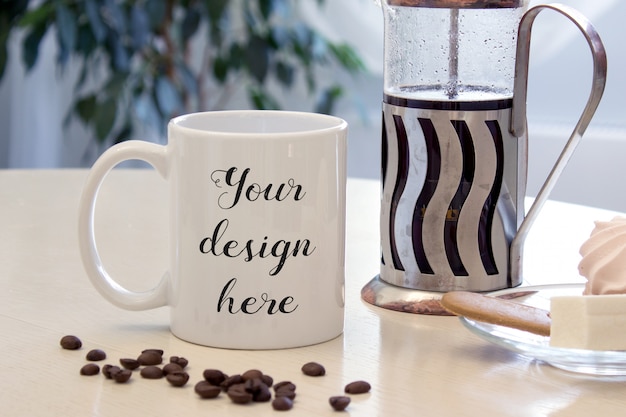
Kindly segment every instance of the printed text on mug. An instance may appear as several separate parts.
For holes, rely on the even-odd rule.
[[[231,221],[226,217],[217,222],[210,235],[200,240],[199,249],[202,254],[218,257],[239,258],[246,262],[272,257],[278,260],[267,273],[271,277],[277,276],[283,269],[290,258],[307,257],[314,253],[316,246],[307,238],[294,240],[282,239],[271,239],[267,235],[260,239],[248,239],[244,241],[229,238],[228,231]],[[209,176],[215,187],[224,190],[217,196],[216,203],[220,209],[227,211],[246,203],[283,202],[287,201],[300,202],[306,195],[305,189],[292,178],[278,184],[271,183],[261,184],[253,180],[253,172],[249,167],[240,171],[236,166],[225,170],[214,170]],[[242,297],[242,301],[235,301],[235,288],[238,282],[237,277],[229,277],[221,292],[216,306],[218,312],[226,311],[231,314],[254,314],[263,311],[270,315],[278,313],[288,314],[294,312],[299,307],[295,299],[288,295],[278,299],[273,299],[265,291],[257,296]]]

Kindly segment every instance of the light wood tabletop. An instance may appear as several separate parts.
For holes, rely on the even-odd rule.
[[[344,385],[359,379],[371,383],[370,393],[350,396],[352,401],[344,413],[355,416],[618,416],[626,410],[626,377],[601,377],[570,373],[494,345],[467,331],[456,317],[414,315],[381,309],[361,301],[360,290],[379,270],[379,182],[349,178],[348,185],[345,328],[343,335],[331,341],[298,349],[250,351],[207,348],[179,340],[168,331],[168,308],[137,312],[122,310],[105,301],[89,283],[79,257],[77,230],[78,202],[87,170],[9,170],[0,172],[0,374],[0,414],[4,416],[134,416],[277,415],[269,403],[235,405],[222,393],[218,399],[200,399],[194,392],[194,384],[202,379],[203,369],[216,368],[230,375],[257,368],[277,380],[291,380],[298,389],[291,415],[337,415],[327,402],[330,396],[343,395]],[[152,170],[114,170],[103,184],[96,214],[96,227],[101,255],[109,271],[131,289],[144,289],[167,269],[167,186]],[[577,272],[578,249],[593,227],[593,221],[610,219],[616,213],[549,200],[527,238],[524,262],[525,285],[584,282]],[[146,348],[164,349],[166,356],[182,356],[188,360],[189,383],[181,388],[172,387],[164,380],[146,380],[135,371],[128,383],[116,383],[101,376],[80,376],[87,351],[98,348],[106,351],[107,359],[99,363],[117,364],[120,358],[133,358]],[[325,365],[326,375],[312,378],[301,373],[301,366],[311,360]],[[76,334],[84,343],[80,351],[63,350],[59,344],[62,335]]]

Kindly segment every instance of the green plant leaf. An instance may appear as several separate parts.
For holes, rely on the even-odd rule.
[[[180,77],[180,81],[184,87],[188,94],[192,95],[197,96],[199,88],[197,80],[192,71],[184,62],[176,62],[176,68],[178,73]]]
[[[149,19],[149,23],[150,27],[153,31],[159,29],[165,22],[166,10],[166,1],[162,0],[147,0],[144,7],[145,10]]]
[[[70,54],[76,47],[78,29],[77,28],[77,19],[74,12],[62,3],[58,3],[56,11],[56,26],[60,49],[58,60],[60,64],[65,64],[69,58]]]
[[[247,46],[245,55],[246,65],[250,73],[259,83],[263,83],[267,75],[269,67],[270,53],[266,40],[254,34],[251,38]]]
[[[222,57],[218,56],[213,60],[213,74],[216,79],[219,83],[224,83],[226,79],[230,65],[228,60]]]
[[[19,18],[21,16],[27,11],[29,0],[2,0],[0,3],[2,5],[0,14],[5,14],[5,15],[10,23],[13,24],[15,19]]]
[[[223,18],[226,11],[227,5],[228,7],[229,0],[206,0],[204,2],[210,22],[210,23],[215,24],[219,23],[219,21]]]
[[[24,63],[26,67],[26,71],[29,72],[34,67],[36,63],[38,58],[39,46],[42,39],[46,32],[47,26],[45,25],[40,25],[32,28],[29,33],[25,37],[22,46],[22,55]]]
[[[85,0],[85,13],[87,16],[90,25],[90,29],[95,39],[98,43],[102,43],[105,39],[107,34],[107,29],[102,19],[99,11],[99,7],[96,0]]]
[[[312,68],[312,66],[308,66],[304,68],[305,70],[305,78],[307,86],[309,92],[312,92],[316,90],[317,86],[316,80],[314,72]]]
[[[8,59],[8,51],[6,43],[6,41],[3,41],[0,45],[0,80],[2,79],[7,65]]]
[[[104,0],[100,6],[101,11],[103,18],[103,22],[111,29],[116,32],[120,36],[126,32],[127,24],[126,17],[119,1],[117,0]]]
[[[107,97],[103,102],[97,102],[94,112],[95,112],[94,119],[94,126],[97,140],[101,143],[104,142],[114,126],[117,110],[117,104],[116,99],[112,97]]]
[[[134,3],[130,11],[130,29],[132,44],[135,49],[140,49],[147,44],[150,38],[150,18],[144,8]]]
[[[96,97],[93,93],[89,95],[84,97],[77,100],[74,106],[75,112],[79,117],[81,121],[85,124],[89,124],[92,120],[94,116],[96,108]]]
[[[269,35],[269,42],[274,49],[279,50],[286,48],[291,44],[292,40],[292,34],[286,27],[280,26],[276,26],[270,28]]]
[[[128,78],[128,73],[124,72],[120,72],[118,73],[113,73],[109,78],[104,87],[104,91],[106,91],[107,95],[113,97],[117,97],[121,95],[124,89],[126,82]]]
[[[259,7],[261,14],[264,19],[264,20],[268,20],[272,13],[274,9],[275,4],[278,1],[274,0],[259,0]]]
[[[84,85],[86,80],[87,80],[87,76],[90,71],[89,65],[85,62],[83,60],[81,67],[78,78],[77,79],[75,84],[74,85],[74,91],[76,95],[81,89]]]
[[[237,43],[233,43],[230,48],[228,58],[228,64],[233,70],[237,70],[241,68],[244,62],[245,56],[245,52],[242,46]]]
[[[353,48],[343,42],[342,44],[329,44],[330,50],[332,54],[346,70],[353,73],[365,70],[365,66],[363,62],[359,56]]]
[[[8,48],[7,44],[9,33],[9,22],[5,20],[6,16],[3,16],[0,12],[0,75],[0,80],[2,79],[8,62]]]
[[[183,42],[187,42],[197,31],[199,27],[201,20],[201,15],[199,10],[195,6],[187,9],[184,17],[182,23],[181,33]]]
[[[132,125],[129,118],[128,117],[123,126],[118,132],[113,135],[113,144],[114,144],[120,143],[127,140],[131,137],[133,130]]]
[[[208,18],[210,38],[211,43],[216,46],[221,46],[223,37],[222,32],[226,26],[225,22],[228,16],[228,8],[229,0],[205,0],[204,4]]]
[[[291,40],[293,47],[294,54],[299,58],[304,66],[307,67],[311,65],[315,62],[323,62],[328,52],[328,43],[316,32],[311,28],[307,26],[302,22],[298,22],[291,32]]]
[[[309,47],[309,53],[315,61],[319,61],[323,60],[326,56],[328,52],[328,44],[319,34],[315,32],[311,32]]]
[[[276,66],[275,70],[276,72],[276,76],[279,82],[286,87],[292,87],[295,76],[295,69],[292,65],[288,64],[281,60],[281,61],[276,62]]]
[[[309,52],[309,40],[308,35],[310,31],[300,25],[296,25],[294,29],[290,30],[290,41],[294,55],[299,59],[301,63],[305,68],[311,65],[313,58]]]
[[[315,108],[315,112],[319,113],[328,114],[332,114],[335,105],[338,98],[342,96],[343,92],[342,87],[335,85],[324,90],[321,95],[317,103]]]
[[[75,49],[78,54],[83,56],[86,59],[93,54],[97,47],[98,43],[91,29],[89,24],[84,24],[79,26],[78,31],[77,43]]]
[[[246,31],[249,33],[255,33],[257,28],[257,16],[250,1],[248,1],[243,3],[242,7],[243,9],[242,13],[243,17],[243,20],[245,24]]]
[[[54,2],[44,2],[40,7],[32,9],[24,14],[19,21],[18,25],[22,27],[29,27],[45,25],[46,27],[53,20],[54,16]]]
[[[130,58],[128,53],[122,44],[121,40],[117,33],[113,32],[110,32],[106,44],[107,48],[110,56],[112,68],[115,71],[127,72],[130,68]]]
[[[276,110],[280,109],[279,103],[268,93],[263,89],[255,87],[248,88],[248,95],[253,105],[256,109],[263,110]]]

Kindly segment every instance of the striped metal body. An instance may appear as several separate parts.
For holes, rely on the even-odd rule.
[[[467,102],[413,100],[386,95],[383,105],[381,226],[381,279],[390,284],[407,288],[442,292],[456,290],[487,291],[516,286],[522,278],[510,275],[509,247],[523,218],[527,159],[526,140],[510,135],[511,99]]]

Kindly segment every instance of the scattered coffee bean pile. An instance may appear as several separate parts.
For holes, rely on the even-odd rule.
[[[248,404],[254,402],[271,402],[272,407],[278,411],[286,411],[292,409],[296,395],[296,385],[287,380],[275,383],[273,378],[257,369],[250,369],[240,374],[228,375],[218,369],[204,369],[203,379],[195,384],[194,391],[201,399],[215,399],[223,393],[235,404]],[[164,350],[158,349],[145,349],[135,358],[121,358],[119,362],[120,366],[109,364],[102,365],[102,369],[95,363],[107,359],[106,353],[100,349],[92,349],[85,355],[88,362],[80,370],[80,375],[91,376],[101,373],[107,378],[121,384],[129,381],[134,371],[139,369],[139,375],[145,379],[166,379],[169,384],[175,387],[184,387],[191,377],[185,370],[188,364],[187,359],[177,356],[170,356],[169,362],[163,365]],[[366,381],[355,381],[345,385],[344,392],[352,395],[368,393],[372,386]],[[302,374],[312,377],[320,377],[326,374],[324,366],[316,362],[308,362],[301,367]],[[351,397],[344,395],[329,397],[329,404],[336,411],[344,411],[351,402]],[[63,337],[60,342],[62,349],[77,350],[83,346],[81,340],[77,336],[69,335]]]

